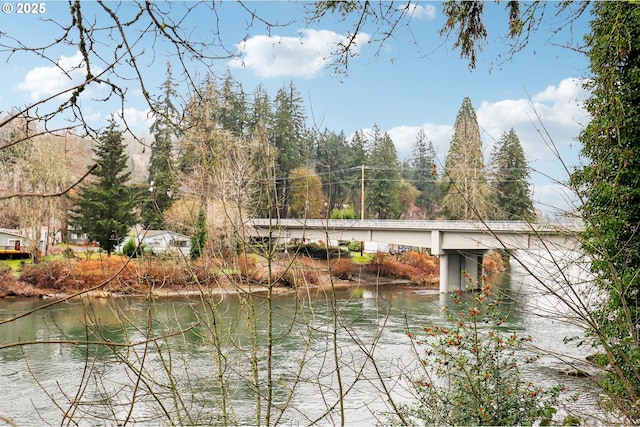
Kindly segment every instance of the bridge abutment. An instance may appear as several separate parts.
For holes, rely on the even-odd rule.
[[[478,285],[478,280],[483,273],[483,256],[486,250],[459,251],[454,250],[446,250],[439,253],[440,267],[440,293],[449,293],[459,289],[462,290],[476,289]]]

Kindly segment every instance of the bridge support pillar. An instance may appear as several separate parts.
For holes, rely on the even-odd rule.
[[[439,255],[440,261],[440,293],[449,293],[458,289],[463,290],[478,288],[478,280],[482,274],[482,260],[485,250],[475,250],[473,251],[444,251]]]

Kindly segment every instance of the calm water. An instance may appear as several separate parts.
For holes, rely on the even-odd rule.
[[[62,343],[28,345],[0,350],[0,414],[19,425],[54,424],[111,425],[118,423],[167,424],[216,424],[229,423],[255,425],[258,411],[264,421],[265,405],[258,406],[255,390],[266,393],[267,302],[258,295],[251,301],[233,296],[205,298],[179,298],[148,301],[143,299],[83,300],[62,303],[0,327],[0,343],[66,341]],[[404,331],[444,322],[443,305],[451,304],[449,296],[415,287],[364,286],[337,294],[335,302],[323,295],[280,296],[273,299],[273,398],[280,409],[272,409],[271,421],[289,425],[340,424],[337,390],[342,383],[346,425],[386,424],[384,413],[390,411],[388,393],[395,402],[412,401],[406,377],[416,370],[416,358]],[[564,383],[570,391],[583,393],[570,409],[594,421],[601,413],[595,406],[589,380],[563,376],[562,372],[571,369],[567,362],[585,360],[585,348],[563,343],[565,337],[580,336],[580,328],[562,321],[563,308],[552,298],[536,290],[535,281],[523,268],[512,262],[511,278],[496,279],[499,290],[516,302],[503,306],[509,313],[507,328],[532,337],[541,359],[525,366],[525,374],[538,384],[548,386]],[[0,318],[6,318],[33,308],[44,301],[8,299],[0,302]],[[526,263],[550,275],[545,280],[558,280],[566,266],[555,271],[534,255],[526,258]],[[88,341],[131,345],[112,346],[76,344]]]

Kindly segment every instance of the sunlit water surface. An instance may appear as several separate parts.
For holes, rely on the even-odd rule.
[[[257,296],[253,312],[236,295],[207,299],[190,297],[157,300],[150,304],[145,299],[73,300],[0,326],[0,344],[37,341],[41,344],[11,347],[0,351],[0,415],[20,425],[65,424],[71,419],[82,425],[113,425],[117,423],[168,424],[170,419],[179,424],[223,424],[225,414],[231,424],[255,425],[258,409],[264,421],[265,406],[259,407],[251,383],[252,374],[257,371],[259,392],[266,393],[266,302]],[[417,359],[405,331],[445,322],[442,307],[451,305],[450,296],[418,287],[364,285],[337,293],[335,303],[326,295],[277,296],[273,301],[273,377],[277,382],[272,394],[276,406],[287,410],[272,409],[271,421],[289,425],[340,424],[339,380],[342,384],[345,424],[353,425],[389,424],[385,414],[392,411],[389,395],[395,403],[412,402],[413,394],[407,379],[417,372]],[[589,378],[577,378],[563,374],[575,368],[594,373],[583,361],[591,348],[577,345],[578,339],[565,344],[566,338],[581,337],[581,326],[566,322],[566,308],[543,290],[548,285],[565,286],[563,275],[570,277],[576,287],[582,286],[581,268],[564,255],[559,256],[560,263],[539,254],[521,254],[524,267],[512,260],[510,275],[491,279],[506,297],[503,308],[509,315],[505,330],[532,336],[535,348],[524,350],[522,357],[536,353],[540,358],[522,367],[525,376],[545,388],[562,383],[569,388],[565,396],[580,392],[579,400],[570,403],[567,410],[581,417],[584,423],[601,424],[604,414],[595,404],[597,391]],[[0,317],[5,319],[50,301],[7,299],[0,302]],[[133,347],[116,347],[75,345],[88,340],[138,344]],[[227,391],[222,399],[219,378],[223,377]],[[257,352],[258,364],[251,366],[252,348]],[[65,343],[42,344],[63,339]],[[335,357],[340,360],[337,376]]]

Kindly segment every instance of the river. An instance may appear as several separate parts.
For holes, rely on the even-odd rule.
[[[365,285],[331,295],[310,294],[277,296],[271,302],[272,320],[266,318],[270,303],[261,295],[239,297],[234,295],[160,299],[151,301],[141,298],[79,299],[62,303],[0,326],[0,344],[38,342],[0,350],[0,415],[19,425],[66,424],[93,425],[138,424],[231,424],[254,425],[268,414],[263,399],[271,391],[274,405],[269,415],[272,423],[291,425],[340,425],[339,389],[343,391],[345,425],[389,424],[390,400],[396,403],[411,402],[413,395],[407,380],[419,363],[405,332],[444,322],[443,306],[451,306],[450,296],[418,287]],[[524,267],[512,261],[510,275],[493,279],[498,290],[507,297],[504,308],[509,314],[505,328],[533,338],[531,348],[524,351],[541,357],[523,366],[523,374],[546,388],[561,383],[567,386],[566,396],[581,393],[577,400],[568,404],[566,409],[582,418],[583,424],[601,424],[604,414],[595,404],[597,392],[590,379],[562,375],[574,367],[591,373],[585,363],[586,349],[565,338],[582,336],[580,327],[564,318],[565,309],[539,288],[527,268],[545,272],[547,280],[558,280],[558,272],[535,255],[526,255]],[[0,318],[5,319],[51,301],[27,299],[7,299],[0,301]],[[273,389],[266,386],[269,338],[273,343],[271,370]],[[87,342],[108,342],[113,345],[85,344]],[[271,324],[273,335],[267,335],[267,325]]]

